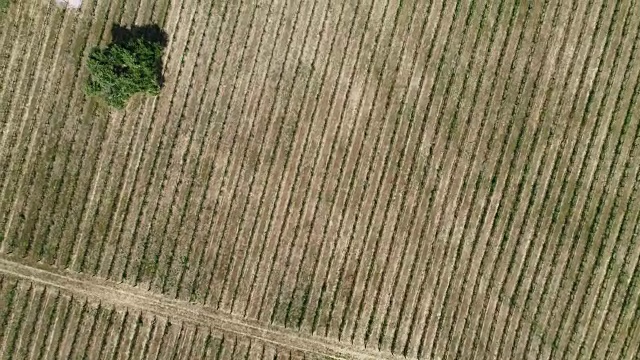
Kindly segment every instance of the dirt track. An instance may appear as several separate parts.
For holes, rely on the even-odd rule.
[[[76,295],[111,305],[145,312],[198,325],[204,325],[221,331],[256,339],[284,347],[322,356],[334,359],[372,359],[399,359],[399,357],[381,353],[368,351],[364,349],[356,350],[325,338],[309,337],[303,337],[290,330],[260,325],[198,305],[168,298],[127,285],[85,276],[70,272],[64,272],[40,266],[25,265],[3,255],[0,259],[0,273],[26,280],[48,287],[52,287]]]

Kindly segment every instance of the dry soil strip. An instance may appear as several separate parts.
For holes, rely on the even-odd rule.
[[[334,359],[400,359],[390,354],[381,353],[360,349],[351,349],[337,342],[326,339],[302,337],[290,330],[269,328],[240,319],[197,305],[173,299],[168,298],[126,285],[73,273],[41,268],[18,263],[0,255],[0,272],[5,274],[62,290],[111,304],[153,313],[164,317],[177,318],[188,323],[205,325],[219,330],[226,331],[309,353],[317,354]]]

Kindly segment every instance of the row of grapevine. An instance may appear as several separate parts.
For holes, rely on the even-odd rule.
[[[287,349],[242,336],[219,332],[204,326],[116,307],[108,303],[97,302],[57,290],[2,276],[0,280],[0,321],[3,325],[0,335],[2,357],[8,359],[72,358],[109,358],[132,359],[144,358],[237,359],[317,359],[317,355]]]

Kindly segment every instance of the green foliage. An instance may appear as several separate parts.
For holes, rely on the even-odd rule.
[[[12,0],[0,0],[0,16],[4,15],[7,11],[9,7],[11,4]]]
[[[86,89],[89,95],[101,97],[110,105],[117,108],[124,108],[129,98],[133,95],[140,92],[157,95],[160,90],[162,81],[161,70],[161,61],[164,44],[141,36],[135,36],[130,38],[117,41],[104,48],[94,48],[89,56],[88,65],[90,76]]]

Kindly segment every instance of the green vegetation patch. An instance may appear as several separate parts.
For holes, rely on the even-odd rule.
[[[96,47],[91,52],[87,64],[90,74],[86,90],[89,95],[96,96],[105,100],[107,104],[116,108],[124,108],[130,97],[137,93],[146,93],[154,96],[159,93],[162,85],[162,56],[166,43],[166,35],[156,26],[148,26],[129,29],[116,26],[112,33],[113,42],[105,48]]]
[[[12,0],[0,0],[0,16],[5,14],[7,11],[12,2]]]

